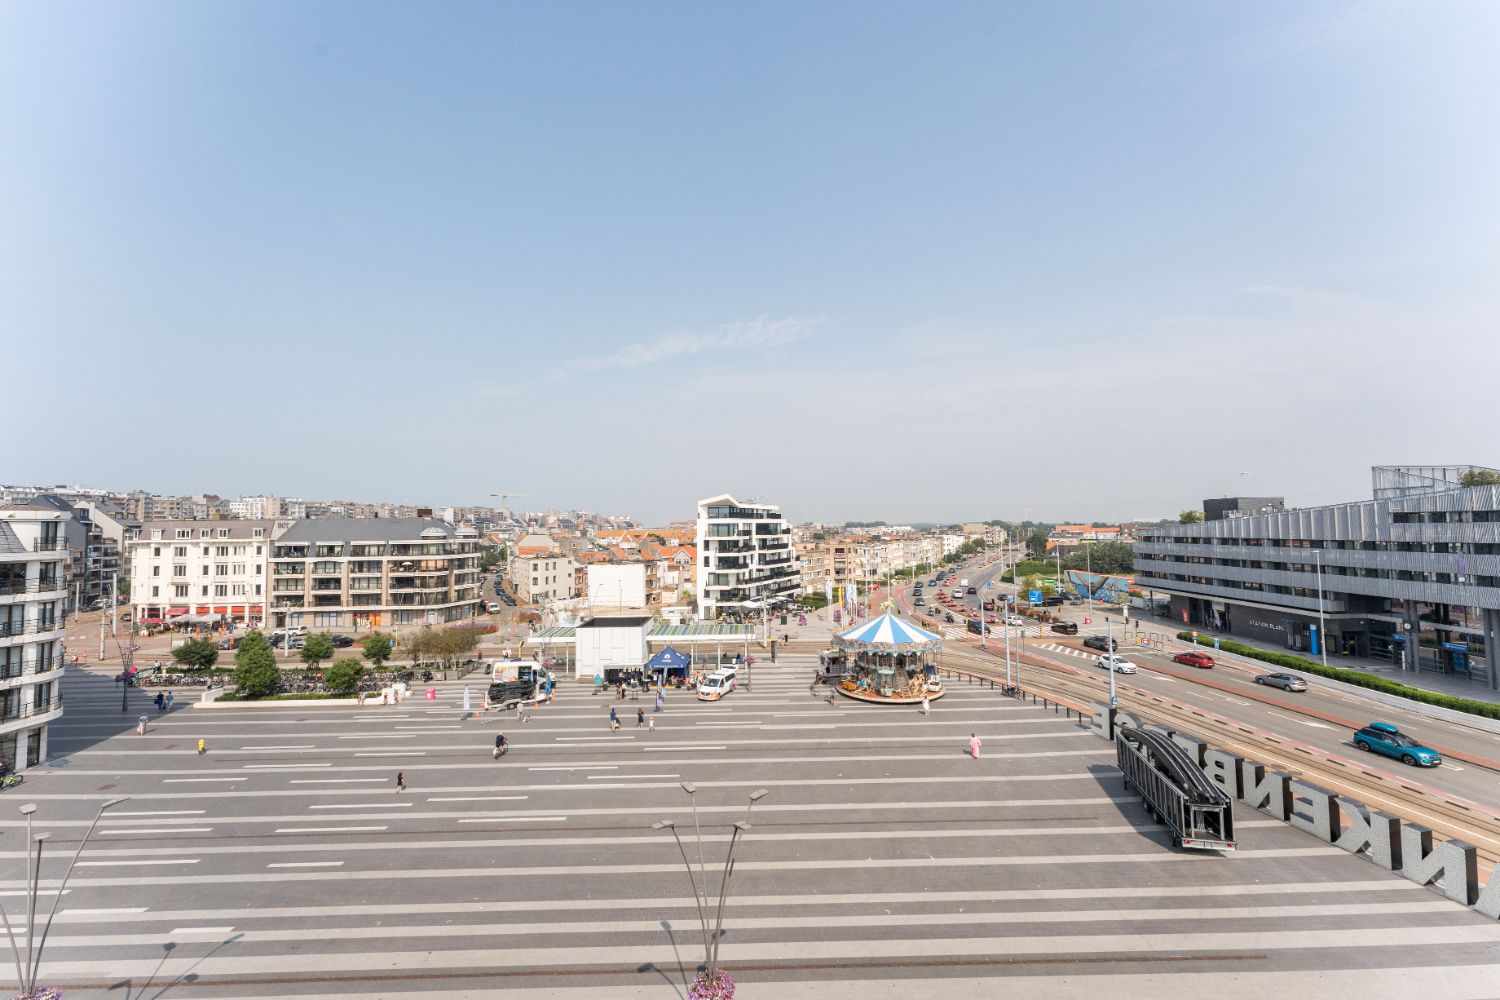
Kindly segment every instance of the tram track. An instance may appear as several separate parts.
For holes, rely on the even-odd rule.
[[[1116,690],[1120,709],[1142,719],[1197,736],[1217,746],[1392,815],[1429,827],[1440,838],[1460,840],[1474,845],[1483,868],[1500,867],[1500,816],[1481,804],[1456,801],[1437,790],[1421,788],[1290,739],[1250,728],[1247,724],[1175,702],[1167,697],[1116,679]],[[1027,690],[1084,711],[1108,697],[1107,680],[1023,652],[1021,662],[1033,672],[1026,678]],[[977,675],[1003,682],[1004,669],[993,657],[970,648],[949,646],[944,654]]]

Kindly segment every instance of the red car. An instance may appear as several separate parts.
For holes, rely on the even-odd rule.
[[[1215,662],[1213,658],[1203,653],[1187,651],[1178,654],[1173,657],[1173,661],[1198,668],[1207,669],[1213,668]]]

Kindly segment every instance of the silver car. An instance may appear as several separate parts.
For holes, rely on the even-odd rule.
[[[1257,675],[1254,679],[1254,683],[1277,687],[1290,692],[1304,692],[1308,689],[1305,680],[1299,676],[1286,673],[1274,673],[1270,674]]]
[[[1123,656],[1112,654],[1106,654],[1098,658],[1096,665],[1106,669],[1111,669],[1115,672],[1123,674],[1133,674],[1137,672],[1137,667]]]

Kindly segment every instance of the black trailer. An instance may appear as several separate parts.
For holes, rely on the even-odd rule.
[[[496,682],[489,685],[486,695],[487,704],[491,707],[499,707],[509,711],[524,703],[533,703],[537,701],[537,682],[535,678],[521,680]]]
[[[1167,825],[1173,831],[1173,847],[1231,852],[1236,849],[1231,800],[1221,787],[1206,775],[1182,747],[1161,733],[1130,727],[1120,727],[1116,741],[1118,763],[1127,783],[1142,795],[1149,814]]]

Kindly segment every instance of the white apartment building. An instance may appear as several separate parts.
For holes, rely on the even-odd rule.
[[[68,515],[50,508],[25,504],[0,506],[0,761],[18,771],[43,762],[47,756],[48,724],[62,715],[60,684],[64,666],[64,651],[66,584],[63,565],[69,556],[62,524]]]
[[[610,613],[619,610],[642,610],[648,607],[648,569],[653,569],[644,562],[602,563],[589,565],[586,569],[587,591],[583,596],[591,610],[602,613],[606,608]]]
[[[259,520],[168,520],[144,522],[129,548],[131,603],[137,624],[161,624],[183,619],[204,623],[226,619],[254,626],[264,622],[270,582],[271,545],[286,523],[263,519]]]
[[[698,501],[695,539],[699,562],[697,601],[699,619],[716,619],[727,613],[752,615],[765,604],[787,602],[799,591],[800,583],[795,553],[791,541],[791,528],[775,505],[741,502],[726,494]]]
[[[512,556],[509,567],[513,586],[519,599],[529,604],[544,606],[575,597],[574,584],[575,560],[570,556],[554,549],[549,552]]]

